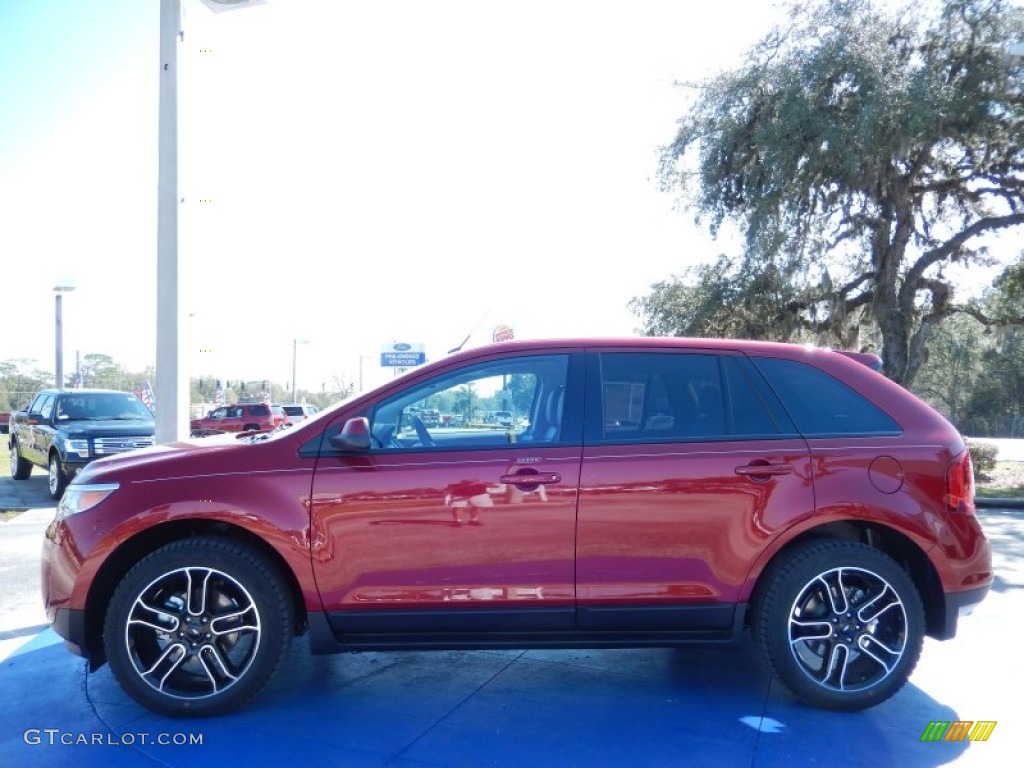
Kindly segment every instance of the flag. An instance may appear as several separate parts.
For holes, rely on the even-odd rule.
[[[77,369],[76,376],[74,386],[75,389],[83,389],[83,378],[82,373],[80,369]]]
[[[224,405],[224,392],[222,386],[222,382],[217,379],[216,386],[214,402],[215,407],[220,407]]]
[[[149,410],[155,413],[155,395],[149,380],[146,380],[144,387],[141,394],[141,398],[143,402]]]

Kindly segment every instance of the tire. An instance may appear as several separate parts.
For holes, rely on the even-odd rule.
[[[12,440],[10,444],[10,471],[11,477],[15,480],[25,480],[30,477],[32,470],[32,464],[21,456],[17,441]]]
[[[266,685],[289,647],[294,627],[294,605],[277,569],[262,555],[242,543],[219,537],[198,537],[175,541],[149,554],[130,569],[114,591],[104,621],[104,648],[113,673],[124,690],[139,703],[156,712],[173,717],[218,715],[240,708]]]
[[[792,692],[811,705],[834,710],[858,711],[885,701],[902,688],[916,665],[922,649],[925,623],[921,598],[909,575],[887,555],[864,544],[842,540],[817,540],[796,547],[766,573],[754,609],[754,634],[772,670]]]
[[[258,431],[261,429],[259,425],[255,424],[248,424],[244,426],[242,431]]]
[[[61,465],[59,454],[55,452],[50,455],[48,463],[48,487],[51,498],[59,502],[68,483],[68,478]]]

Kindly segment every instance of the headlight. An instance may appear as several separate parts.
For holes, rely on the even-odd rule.
[[[57,519],[62,519],[69,516],[89,509],[103,501],[119,487],[119,483],[95,484],[83,484],[77,485],[73,483],[67,487],[57,508]]]
[[[68,453],[73,453],[82,456],[89,456],[89,443],[88,439],[70,439],[66,441],[66,449]]]

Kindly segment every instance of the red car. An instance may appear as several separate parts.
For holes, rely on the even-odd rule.
[[[990,549],[974,512],[971,458],[960,434],[934,410],[869,367],[878,358],[788,345],[721,340],[645,339],[507,342],[447,357],[287,430],[244,437],[229,435],[167,445],[93,462],[68,487],[43,545],[45,608],[54,627],[94,667],[108,660],[122,687],[141,704],[168,715],[208,715],[238,708],[264,686],[296,635],[308,631],[313,652],[390,649],[636,647],[731,641],[750,628],[775,673],[802,699],[825,708],[857,710],[879,703],[901,689],[918,660],[924,637],[953,638],[960,617],[984,597],[992,581]],[[429,430],[416,414],[428,408],[461,415],[466,427]],[[503,429],[481,424],[484,412],[514,409],[517,425]]]
[[[191,420],[190,425],[191,430],[198,433],[211,432],[263,431],[276,429],[288,423],[287,416],[281,406],[258,403],[241,403],[217,408],[209,412],[205,418]]]

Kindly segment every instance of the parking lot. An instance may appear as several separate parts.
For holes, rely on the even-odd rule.
[[[890,701],[860,714],[838,714],[807,708],[769,678],[749,638],[736,648],[581,651],[402,652],[313,657],[300,639],[269,687],[242,712],[214,719],[173,720],[151,714],[123,695],[107,667],[87,676],[82,660],[68,653],[44,623],[38,592],[38,541],[54,510],[43,500],[39,507],[0,524],[0,560],[5,586],[0,611],[0,698],[6,705],[0,737],[0,764],[101,766],[279,763],[290,761],[350,766],[621,766],[706,765],[710,766],[1017,765],[1021,745],[1019,693],[1024,676],[1013,652],[1024,605],[1024,510],[987,508],[979,513],[996,552],[996,582],[989,597],[949,644],[928,640],[921,661],[908,686]],[[996,727],[986,742],[922,742],[926,726],[936,720],[996,721]],[[45,499],[45,476],[20,484]],[[14,483],[4,476],[0,496]]]

